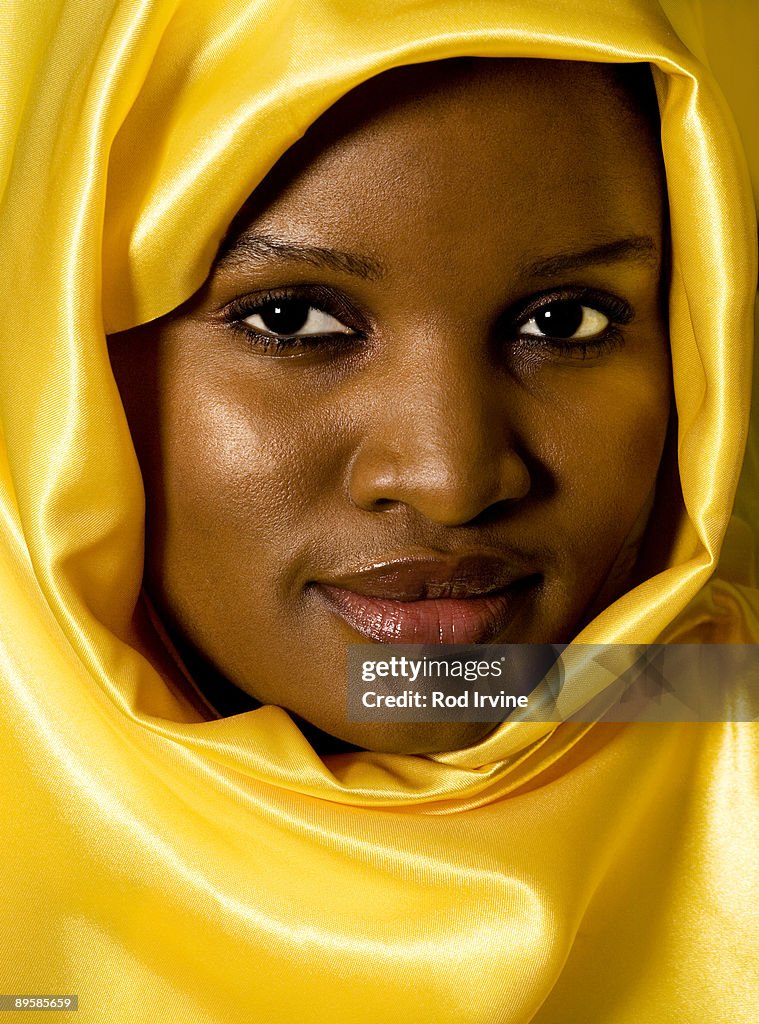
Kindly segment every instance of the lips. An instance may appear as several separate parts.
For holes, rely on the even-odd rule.
[[[317,586],[328,607],[360,635],[373,642],[398,643],[480,644],[490,642],[504,630],[539,577],[516,569],[499,558],[485,555],[468,555],[459,557],[417,558],[396,560],[373,565],[361,570],[319,582]]]

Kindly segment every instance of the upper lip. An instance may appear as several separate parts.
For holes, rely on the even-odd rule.
[[[498,592],[529,575],[536,575],[495,555],[478,553],[461,555],[438,555],[427,557],[412,556],[373,563],[360,569],[320,580],[323,585],[344,589],[371,598],[402,601],[413,601],[427,599],[464,599],[480,597]]]

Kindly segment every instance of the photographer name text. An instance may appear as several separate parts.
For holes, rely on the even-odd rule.
[[[365,691],[361,698],[362,705],[367,708],[465,708],[526,708],[528,704],[528,696],[508,694],[502,690],[498,693],[482,693],[476,690],[465,690],[458,694],[445,693],[441,691],[433,691],[428,694],[415,690],[405,690],[398,694],[387,694],[374,691]]]

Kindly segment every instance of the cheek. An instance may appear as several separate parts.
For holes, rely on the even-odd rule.
[[[322,422],[317,432],[313,415],[306,415],[283,390],[257,387],[242,375],[219,375],[205,367],[201,374],[180,368],[164,391],[166,399],[161,419],[163,428],[163,464],[157,486],[163,489],[165,512],[162,529],[163,571],[168,581],[182,576],[185,589],[188,577],[213,574],[227,586],[239,586],[240,566],[251,565],[263,586],[291,569],[314,523],[324,512],[340,469],[334,431]]]
[[[604,380],[601,387],[589,388],[577,395],[571,409],[564,406],[563,441],[557,454],[557,477],[567,499],[568,518],[571,528],[580,541],[594,540],[583,557],[602,559],[605,549],[620,545],[635,523],[654,486],[666,436],[669,413],[669,385],[666,367],[659,373],[624,366]]]
[[[273,530],[304,490],[303,468],[296,454],[299,443],[298,437],[283,438],[281,421],[253,404],[240,400],[233,390],[211,387],[199,387],[191,396],[191,405],[170,412],[166,420],[172,435],[166,440],[173,453],[173,467],[167,467],[166,479],[177,514],[210,527],[215,535],[228,524],[243,521],[250,527]]]

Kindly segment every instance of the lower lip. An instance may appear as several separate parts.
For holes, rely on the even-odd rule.
[[[319,587],[331,608],[353,629],[368,640],[379,643],[466,644],[481,644],[490,642],[506,627],[515,614],[518,594],[524,588],[515,583],[512,587],[496,594],[464,599],[428,599],[413,601],[403,601],[368,597],[336,587],[323,585]]]

